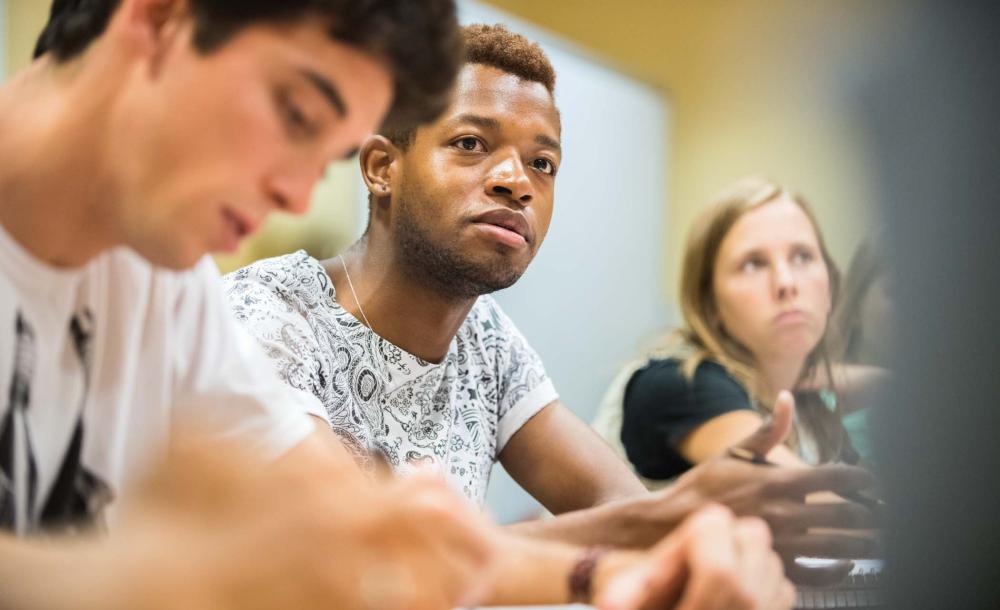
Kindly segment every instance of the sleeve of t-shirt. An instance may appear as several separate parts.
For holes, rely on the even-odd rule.
[[[314,430],[313,422],[305,415],[315,408],[306,397],[293,392],[279,380],[259,345],[237,324],[224,300],[221,279],[213,261],[207,257],[192,271],[181,275],[173,322],[178,334],[174,356],[176,409],[178,413],[195,417],[198,424],[227,437],[238,438],[258,448],[274,459],[300,442]]]
[[[235,320],[259,345],[278,377],[299,400],[306,412],[330,423],[330,417],[325,407],[329,387],[326,381],[333,378],[327,359],[319,357],[322,352],[315,333],[297,306],[294,294],[284,286],[276,275],[268,274],[268,282],[261,281],[260,275],[252,266],[224,277],[226,298]]]
[[[747,393],[721,366],[712,362],[702,363],[696,371],[693,380],[688,380],[683,374],[680,362],[673,359],[653,361],[633,375],[625,390],[623,408],[622,442],[630,460],[640,474],[652,478],[666,478],[683,470],[686,463],[677,451],[677,447],[687,434],[709,420],[732,411],[752,409]]]
[[[497,442],[495,456],[499,456],[508,441],[526,422],[543,408],[559,398],[552,382],[545,370],[540,357],[513,323],[491,298],[484,296],[478,321],[486,333],[494,332],[497,344],[498,414]]]

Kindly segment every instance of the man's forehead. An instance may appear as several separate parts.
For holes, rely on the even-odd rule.
[[[504,115],[516,117],[522,120],[536,118],[541,121],[549,121],[554,131],[559,132],[559,116],[552,96],[543,84],[523,79],[518,76],[493,67],[479,64],[466,64],[458,78],[451,106],[443,117],[445,121],[454,120],[464,115],[491,116],[502,120]]]

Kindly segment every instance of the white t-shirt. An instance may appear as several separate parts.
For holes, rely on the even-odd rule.
[[[372,453],[381,452],[398,472],[413,464],[431,462],[440,467],[448,480],[470,500],[483,504],[492,466],[508,441],[525,422],[558,397],[538,355],[491,297],[480,297],[452,341],[444,359],[438,364],[423,361],[378,336],[337,304],[333,284],[318,261],[302,252],[260,261],[225,277],[228,298],[238,320],[263,344],[283,380],[316,402],[313,413],[326,419],[364,466],[370,467]]]
[[[79,468],[71,490],[89,478],[87,497],[106,489],[113,497],[163,453],[172,427],[183,415],[223,435],[239,437],[274,458],[306,437],[313,429],[301,403],[274,375],[272,366],[255,343],[232,318],[222,296],[218,271],[208,257],[190,271],[178,272],[157,268],[124,247],[102,255],[82,268],[64,271],[38,261],[0,227],[0,467],[0,525],[24,533],[36,528],[66,458],[71,455],[74,436],[80,435]],[[76,498],[92,506],[81,515],[65,506],[52,508],[66,517],[93,520],[99,498]]]

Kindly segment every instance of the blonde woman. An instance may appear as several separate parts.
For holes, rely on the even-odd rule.
[[[796,425],[787,443],[772,450],[769,459],[787,465],[810,465],[842,459],[856,460],[841,424],[841,407],[829,381],[832,376],[825,339],[828,321],[836,296],[840,277],[807,202],[783,185],[757,177],[741,181],[729,189],[702,214],[690,233],[684,256],[680,297],[684,324],[672,345],[638,368],[624,383],[620,437],[628,458],[641,476],[654,480],[671,479],[696,464],[724,451],[758,428],[782,390],[792,390],[796,399]]]

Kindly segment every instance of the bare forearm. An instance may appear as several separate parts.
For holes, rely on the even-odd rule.
[[[669,490],[648,494],[559,515],[550,519],[526,521],[508,526],[509,531],[534,538],[557,541],[581,545],[606,545],[627,548],[647,548],[676,527],[695,508]]]
[[[569,577],[573,569],[582,556],[585,547],[556,542],[543,541],[508,533],[505,538],[491,588],[482,605],[506,606],[529,605],[557,605],[570,603]],[[592,590],[596,591],[603,584],[604,580],[623,568],[639,560],[639,554],[625,551],[616,551],[605,554],[601,559],[592,577]]]
[[[74,547],[65,547],[55,543],[23,540],[0,534],[0,580],[3,584],[3,594],[0,598],[0,610],[16,609],[21,610],[45,609],[49,610],[76,609],[120,608],[125,606],[113,603],[114,594],[100,581],[84,582],[89,579],[82,572],[93,572],[85,553]]]

